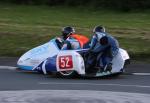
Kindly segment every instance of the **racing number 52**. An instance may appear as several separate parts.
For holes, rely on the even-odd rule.
[[[68,56],[60,56],[59,59],[59,68],[62,69],[69,69],[73,68],[72,56],[70,55],[66,55]]]

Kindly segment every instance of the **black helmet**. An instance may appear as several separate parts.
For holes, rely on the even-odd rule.
[[[68,27],[64,27],[62,30],[62,35],[65,39],[66,38],[70,35],[75,32],[75,29],[73,27],[67,26]]]
[[[101,26],[96,26],[93,30],[94,33],[99,32],[105,32],[105,27]]]

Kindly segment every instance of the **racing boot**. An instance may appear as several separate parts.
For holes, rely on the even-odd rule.
[[[101,73],[104,72],[104,68],[102,67],[95,67],[98,69],[97,73]]]
[[[104,71],[107,72],[107,71],[111,72],[112,68],[112,63],[110,63],[106,65]]]

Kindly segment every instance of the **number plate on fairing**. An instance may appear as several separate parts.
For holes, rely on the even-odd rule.
[[[73,66],[73,62],[72,57],[71,55],[66,55],[64,56],[59,56],[58,59],[58,65],[61,70],[65,70],[63,69],[67,70],[65,69],[69,70],[72,70]]]

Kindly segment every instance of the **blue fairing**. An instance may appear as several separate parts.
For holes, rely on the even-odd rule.
[[[44,72],[42,73],[52,72],[56,72],[57,71],[56,66],[56,57],[58,56],[52,56],[54,57],[50,57],[45,60],[38,65],[38,66],[34,68],[35,71]]]
[[[89,49],[81,49],[79,50],[74,50],[79,53],[84,53],[88,52]]]
[[[30,71],[34,68],[31,66],[27,66],[19,65],[17,66],[23,70],[28,70]]]
[[[53,72],[57,71],[56,64],[56,60],[57,56],[53,56],[55,57],[51,57],[47,58],[46,65],[45,63],[45,68],[47,72],[51,72],[49,71]]]

